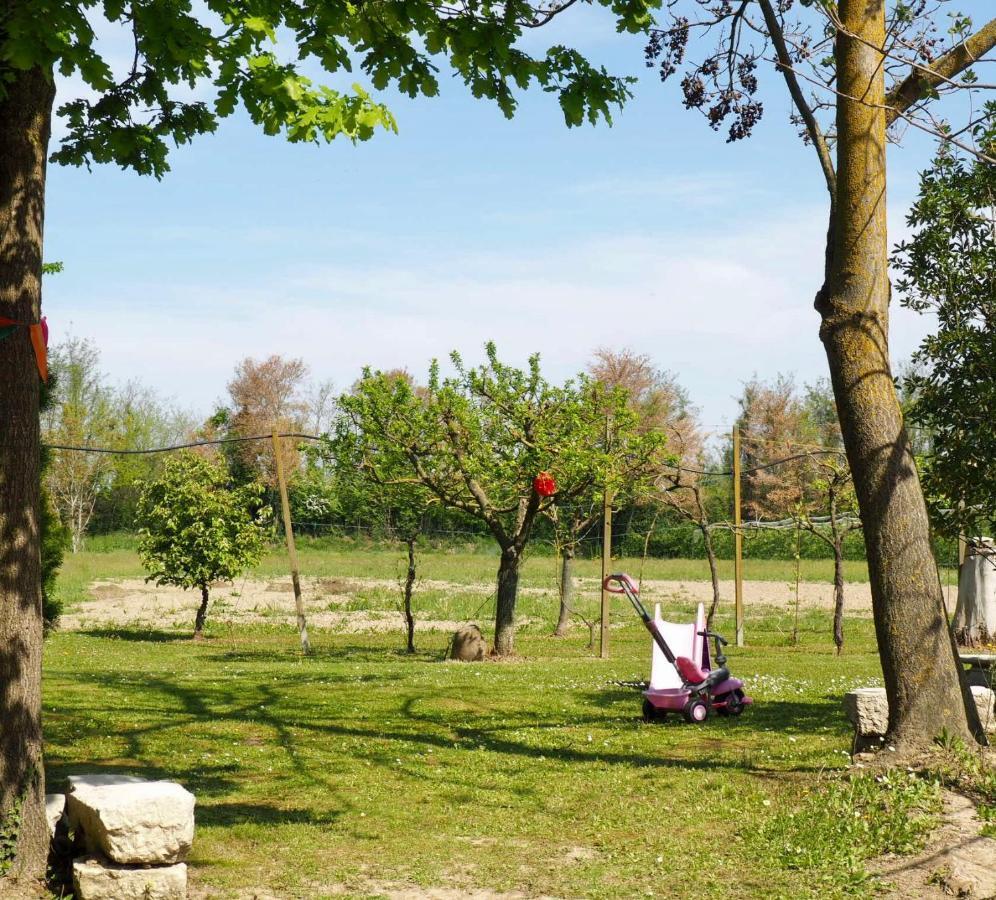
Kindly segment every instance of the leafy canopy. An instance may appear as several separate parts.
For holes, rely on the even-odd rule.
[[[205,587],[215,580],[231,580],[258,562],[262,554],[264,530],[254,511],[260,506],[263,490],[260,484],[245,484],[231,490],[227,473],[221,465],[191,453],[181,453],[167,461],[159,478],[145,486],[138,505],[139,553],[152,581],[188,589]]]
[[[414,540],[423,529],[427,511],[440,501],[422,482],[411,476],[411,469],[403,449],[383,437],[374,427],[362,427],[362,414],[357,416],[343,415],[337,419],[335,431],[322,448],[323,457],[332,468],[338,494],[350,509],[363,511],[367,517],[386,525],[392,534],[403,540]],[[382,408],[394,402],[399,380],[409,394],[414,384],[407,372],[393,371],[362,379],[354,395],[364,392],[372,402],[365,409]]]
[[[112,162],[159,178],[167,169],[168,147],[212,131],[241,105],[267,135],[283,134],[291,141],[331,140],[342,134],[353,141],[369,139],[377,128],[397,130],[393,114],[356,82],[349,88],[315,83],[307,73],[319,69],[343,82],[357,67],[378,92],[391,87],[410,97],[437,95],[441,57],[445,59],[475,97],[491,99],[510,118],[516,107],[515,91],[534,84],[557,95],[568,125],[610,118],[610,107],[628,99],[631,79],[616,77],[590,63],[577,51],[559,44],[534,57],[517,46],[524,31],[547,24],[574,1],[534,5],[524,0],[443,4],[421,0],[380,0],[370,4],[345,0],[254,0],[248,3],[208,0],[195,6],[186,0],[22,0],[6,6],[0,28],[0,92],[16,71],[38,66],[81,78],[89,94],[59,107],[68,131],[53,159],[71,165]],[[660,0],[597,0],[615,15],[618,31],[637,32],[647,27]],[[108,44],[127,42],[129,59],[119,72],[101,44],[109,33]]]
[[[913,424],[931,435],[932,451],[922,462],[924,483],[938,529],[952,537],[960,530],[970,534],[989,533],[996,524],[996,360],[993,337],[996,332],[996,166],[969,160],[950,146],[942,146],[931,168],[921,176],[919,197],[906,219],[915,232],[910,240],[899,245],[893,261],[901,276],[896,282],[903,306],[936,315],[937,331],[927,336],[913,356],[914,364],[903,385],[912,399],[906,414]],[[996,145],[996,105],[990,105],[988,123],[977,128],[975,142],[991,151]]]
[[[653,452],[664,443],[660,434],[638,434],[623,391],[609,391],[584,375],[558,386],[542,377],[538,355],[531,356],[525,371],[500,362],[494,343],[486,346],[487,362],[477,367],[468,367],[457,352],[450,356],[456,374],[443,378],[437,361],[432,363],[426,388],[415,387],[409,379],[367,370],[353,392],[342,397],[339,403],[354,433],[359,435],[370,465],[378,465],[382,483],[427,489],[444,506],[455,508],[483,521],[504,551],[522,552],[537,513],[582,495],[595,484],[615,483],[628,477],[628,465],[635,459]],[[558,483],[555,497],[541,498],[533,488],[533,480],[540,471],[550,472]],[[613,415],[615,437],[609,446],[605,441],[607,413]]]

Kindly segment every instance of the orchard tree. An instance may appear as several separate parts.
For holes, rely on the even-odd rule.
[[[811,459],[799,450],[816,446],[817,435],[810,425],[805,405],[791,376],[779,375],[768,383],[755,377],[745,384],[739,401],[740,411],[737,422],[741,436],[743,479],[742,499],[744,520],[780,519],[792,516],[795,510],[809,499],[809,485],[812,475]],[[788,461],[772,467],[779,459]]]
[[[932,452],[924,461],[924,480],[934,521],[944,534],[990,535],[996,524],[996,355],[993,348],[996,331],[996,165],[978,161],[950,146],[943,146],[930,169],[921,176],[919,197],[906,219],[915,234],[899,246],[893,260],[901,275],[897,285],[902,305],[922,313],[931,312],[937,317],[937,330],[925,338],[916,352],[903,384],[911,400],[907,411],[912,422],[931,435]],[[996,152],[996,119],[990,119],[976,134],[978,145]]]
[[[93,343],[85,339],[71,338],[53,348],[50,356],[50,369],[53,375],[53,388],[50,399],[42,413],[42,429],[46,443],[67,446],[90,446],[107,447],[115,444],[118,419],[114,407],[113,393],[99,367],[99,352]],[[102,454],[57,450],[49,462],[45,476],[46,486],[64,524],[71,534],[71,545],[73,553],[80,552],[99,494],[111,483],[112,457]]]
[[[417,576],[417,542],[425,527],[428,511],[440,500],[424,483],[410,477],[411,468],[403,450],[391,442],[380,439],[377,429],[362,429],[362,418],[354,418],[348,414],[338,417],[334,434],[326,440],[321,452],[334,479],[338,496],[350,495],[352,499],[346,503],[353,510],[361,509],[372,518],[387,524],[390,533],[404,544],[407,552],[407,564],[402,588],[401,607],[406,627],[407,652],[412,653],[416,650],[414,641],[415,621],[412,602]],[[419,396],[408,373],[398,372],[364,379],[356,386],[367,391],[371,407],[384,408],[392,405],[400,381],[404,386],[401,391]]]
[[[630,79],[613,76],[561,43],[533,56],[518,44],[524,33],[550,23],[573,5],[575,0],[440,5],[422,0],[353,4],[324,0],[244,6],[210,0],[197,6],[110,0],[97,4],[69,1],[56,6],[34,0],[11,0],[0,17],[0,315],[28,326],[40,320],[44,206],[56,73],[81,78],[86,94],[58,107],[64,136],[52,160],[74,166],[109,163],[160,178],[168,171],[168,148],[209,132],[239,107],[265,132],[299,142],[336,139],[366,140],[378,129],[396,130],[396,121],[387,108],[359,84],[342,89],[355,65],[378,92],[391,87],[409,96],[438,94],[440,65],[447,62],[475,97],[493,100],[507,117],[516,111],[516,91],[534,85],[556,95],[569,126],[605,119],[630,96]],[[0,683],[7,685],[0,702],[0,824],[19,809],[10,874],[34,879],[43,875],[48,843],[44,815],[40,690],[42,630],[39,558],[39,381],[28,328],[20,328],[0,352],[0,572]],[[643,31],[658,0],[597,0],[613,14],[619,31]],[[123,70],[115,71],[102,53],[96,33],[126,40],[133,49]],[[319,68],[335,77],[337,85],[314,84],[302,71]]]
[[[653,32],[646,56],[666,80],[680,70],[685,107],[702,112],[713,129],[726,128],[729,142],[749,136],[764,113],[758,94],[758,66],[770,61],[785,85],[795,110],[793,120],[812,149],[828,193],[829,220],[823,281],[815,300],[846,451],[863,520],[878,645],[890,710],[889,739],[901,754],[928,743],[943,729],[954,735],[984,739],[972,699],[956,660],[931,543],[927,512],[890,369],[886,157],[887,126],[916,127],[958,142],[965,126],[939,127],[935,108],[941,95],[957,91],[989,89],[972,68],[996,46],[996,17],[979,27],[963,16],[942,17],[943,3],[930,4],[917,0],[820,0],[796,3],[779,0],[677,0],[667,5],[667,22]],[[702,53],[688,48],[697,33],[712,40]],[[939,33],[940,21],[952,22],[947,35]],[[978,109],[974,103],[954,109]]]
[[[272,355],[261,362],[248,357],[237,364],[234,376],[227,386],[232,405],[226,410],[227,433],[232,437],[250,437],[270,434],[275,430],[282,432],[294,432],[303,430],[309,410],[304,394],[308,368],[301,359],[286,359],[278,355]],[[231,455],[233,471],[243,472],[248,480],[259,480],[271,490],[277,489],[277,478],[272,441],[245,441],[226,445],[226,451]],[[296,444],[284,440],[281,453],[284,471],[291,475],[297,471],[300,462]]]
[[[353,392],[340,398],[340,406],[355,428],[404,467],[389,483],[423,485],[443,504],[483,522],[500,547],[496,592],[495,653],[504,657],[514,650],[514,619],[520,567],[537,517],[550,510],[554,502],[567,503],[591,490],[592,486],[616,478],[615,453],[605,445],[606,412],[622,424],[632,419],[622,392],[606,392],[598,383],[581,376],[560,386],[549,384],[541,374],[538,354],[531,357],[525,371],[501,363],[494,344],[487,344],[485,364],[469,368],[457,352],[450,355],[455,374],[444,378],[436,361],[431,366],[427,386],[416,389],[408,380],[367,370]],[[556,482],[556,495],[546,496],[538,489],[537,476],[546,471]]]
[[[194,639],[201,639],[208,608],[210,585],[217,580],[230,581],[256,564],[262,556],[265,531],[258,512],[263,488],[256,482],[233,487],[225,467],[192,453],[181,453],[165,463],[161,477],[145,486],[138,503],[139,554],[149,574],[146,581],[200,591],[201,601],[195,618]]]

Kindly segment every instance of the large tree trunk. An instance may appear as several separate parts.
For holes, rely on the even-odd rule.
[[[820,334],[827,353],[841,427],[863,521],[878,644],[890,710],[889,742],[908,750],[929,743],[942,729],[969,738],[963,690],[943,604],[940,582],[930,543],[925,505],[891,375],[888,345],[888,249],[886,225],[886,143],[882,54],[873,48],[882,47],[885,35],[884,0],[840,0],[840,14],[847,32],[837,36],[837,120],[838,190],[829,237],[826,282],[815,303],[822,318]]]
[[[4,877],[33,878],[44,876],[48,839],[45,817],[41,722],[42,607],[40,577],[40,511],[39,376],[27,327],[19,327],[0,344],[0,555],[0,895],[5,895]],[[3,84],[6,96],[0,99],[0,315],[22,323],[38,322],[40,311],[45,168],[54,87],[43,71],[16,72],[14,79]],[[7,837],[15,840],[12,852],[5,843]]]
[[[558,622],[554,633],[554,637],[562,637],[566,634],[573,608],[574,585],[573,570],[575,551],[573,547],[564,546],[561,550],[560,604]]]
[[[497,656],[508,656],[514,651],[514,615],[517,596],[518,577],[521,558],[514,548],[509,548],[502,551],[497,580],[497,590],[494,651]]]
[[[197,611],[195,619],[195,625],[193,637],[196,641],[202,639],[203,635],[203,628],[206,620],[206,616],[209,602],[209,585],[205,583],[200,585],[201,595],[201,603]]]
[[[406,542],[407,547],[408,563],[403,598],[403,610],[406,622],[407,644],[407,653],[416,653],[414,641],[415,622],[412,610],[412,598],[416,575],[415,540],[410,538]]]

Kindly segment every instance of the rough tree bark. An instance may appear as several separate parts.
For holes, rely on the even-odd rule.
[[[497,578],[496,619],[494,652],[498,656],[508,656],[514,651],[514,614],[521,557],[514,547],[506,547],[502,553]]]
[[[562,637],[566,635],[573,606],[574,587],[573,568],[575,550],[573,546],[564,546],[561,551],[560,604],[558,620],[554,635],[556,637]]]
[[[209,585],[205,583],[200,585],[201,595],[201,603],[197,611],[195,619],[195,626],[193,638],[199,641],[203,636],[203,628],[205,623],[209,600]]]
[[[0,896],[5,878],[39,878],[44,875],[48,841],[44,810],[44,782],[41,725],[42,606],[41,602],[39,532],[40,515],[39,378],[27,328],[18,328],[0,344],[0,515],[0,837],[17,839],[13,855],[0,848]],[[0,315],[24,323],[37,322],[40,314],[45,172],[54,89],[49,73],[36,69],[15,74],[13,80],[4,83],[5,96],[0,101]]]
[[[838,10],[846,31],[837,37],[837,191],[828,239],[827,278],[815,301],[822,320],[820,334],[826,350],[842,432],[864,527],[876,631],[890,711],[889,741],[902,751],[929,743],[943,728],[955,735],[970,737],[965,698],[943,604],[940,582],[929,539],[927,513],[892,378],[888,348],[888,248],[886,224],[886,116],[882,48],[885,38],[884,0],[841,0]],[[977,716],[971,730],[979,734]]]
[[[834,599],[833,638],[837,655],[841,654],[844,643],[843,621],[844,605],[844,588],[843,553],[842,540],[835,535],[834,542]]]
[[[415,622],[412,611],[412,598],[416,575],[415,538],[406,539],[408,563],[403,595],[403,610],[406,622],[407,642],[407,652],[412,654],[416,652],[414,641]]]
[[[718,565],[708,521],[708,516],[703,502],[700,488],[696,485],[693,489],[693,493],[696,504],[697,514],[696,524],[699,528],[702,534],[710,572],[713,598],[706,619],[706,629],[711,631],[713,620],[718,610],[720,600],[720,593]]]

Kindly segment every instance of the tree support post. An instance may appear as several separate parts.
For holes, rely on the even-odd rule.
[[[298,628],[300,633],[302,651],[305,655],[310,653],[310,646],[300,584],[299,568],[292,528],[290,509],[282,456],[281,439],[277,431],[273,431],[272,437],[275,459],[275,467],[280,493],[283,523],[288,554],[290,563]]]
[[[600,621],[600,658],[607,659],[609,655],[608,643],[609,639],[610,605],[611,595],[605,588],[605,580],[611,572],[612,520],[612,500],[610,491],[607,487],[603,495],[603,538],[601,567],[602,579]]]
[[[744,647],[743,569],[743,543],[741,509],[741,453],[739,428],[735,425],[732,432],[733,448],[733,507],[735,551],[734,560],[735,596],[736,647]]]

